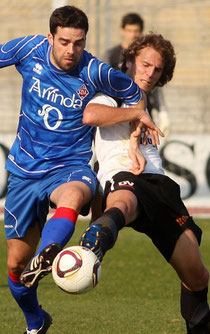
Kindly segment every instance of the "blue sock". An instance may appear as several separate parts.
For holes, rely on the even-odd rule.
[[[39,305],[37,297],[37,285],[30,288],[27,288],[23,286],[20,282],[16,282],[11,279],[9,275],[8,278],[8,282],[10,290],[14,298],[23,312],[26,319],[28,330],[34,329],[38,329],[42,326],[44,319],[44,314],[42,310]]]
[[[41,238],[41,242],[38,250],[36,254],[38,254],[46,247],[50,244],[53,243],[58,243],[63,247],[65,246],[70,239],[74,232],[75,228],[76,220],[78,215],[75,210],[61,207],[62,208],[58,208],[53,216],[45,225],[42,231]]]

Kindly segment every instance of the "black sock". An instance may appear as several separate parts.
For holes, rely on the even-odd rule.
[[[202,319],[208,314],[209,310],[209,306],[207,302],[207,298],[208,288],[206,288],[200,291],[191,291],[187,289],[181,284],[181,313],[186,322],[187,328],[189,330],[201,322]]]
[[[92,224],[98,225],[100,227],[101,233],[101,246],[103,254],[104,256],[106,252],[106,251],[113,247],[117,239],[118,233],[125,225],[125,219],[123,214],[121,210],[117,208],[112,208],[104,212],[102,216],[94,222]]]

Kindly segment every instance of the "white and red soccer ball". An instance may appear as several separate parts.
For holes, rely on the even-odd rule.
[[[100,262],[95,254],[89,249],[85,247],[79,246],[74,246],[63,249],[61,252],[59,252],[53,262],[52,269],[52,275],[55,282],[61,289],[68,293],[73,294],[80,294],[85,293],[94,288],[97,284],[100,279],[101,275],[101,266]]]

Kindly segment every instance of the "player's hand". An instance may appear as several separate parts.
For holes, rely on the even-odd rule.
[[[134,152],[135,151],[129,150],[129,156],[132,161],[132,167],[128,170],[131,172],[135,175],[137,175],[141,174],[144,170],[147,162],[143,155],[142,154],[139,150]]]
[[[158,128],[152,120],[150,116],[143,110],[141,110],[139,122],[140,120],[140,123],[143,123],[145,130],[144,138],[143,143],[144,144],[146,143],[146,139],[149,134],[150,134],[152,143],[153,146],[158,145],[160,144],[159,135],[162,137],[164,137],[164,133]],[[138,130],[136,133],[138,134]]]
[[[132,122],[130,125],[131,127],[130,142],[129,146],[129,150],[128,154],[132,162],[132,166],[129,171],[136,175],[137,175],[141,174],[144,170],[147,162],[140,150],[139,145],[140,147],[140,143],[142,128],[143,128],[140,124],[138,127],[136,122]]]

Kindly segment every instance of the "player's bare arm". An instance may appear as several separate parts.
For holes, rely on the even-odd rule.
[[[98,126],[111,126],[122,123],[127,122],[133,121],[138,119],[142,116],[142,112],[144,116],[144,110],[131,108],[122,109],[122,108],[108,106],[96,103],[89,103],[87,107],[85,108],[83,116],[83,123],[87,125]],[[152,126],[154,125],[150,123],[151,127]],[[150,122],[149,118],[147,122]]]
[[[98,126],[110,126],[126,122],[130,122],[138,120],[142,122],[149,130],[152,136],[152,140],[154,140],[154,145],[159,143],[159,135],[163,137],[165,135],[161,131],[155,124],[150,117],[142,107],[143,101],[139,101],[141,102],[134,107],[122,109],[122,108],[106,106],[101,104],[95,103],[89,103],[85,109],[83,115],[83,123],[87,125]]]
[[[144,171],[147,161],[142,153],[140,149],[140,140],[142,132],[144,126],[142,122],[140,126],[139,123],[137,127],[136,122],[131,122],[130,127],[131,128],[130,141],[128,154],[130,158],[132,161],[132,166],[130,169],[130,170],[133,174],[138,175],[142,173]]]

